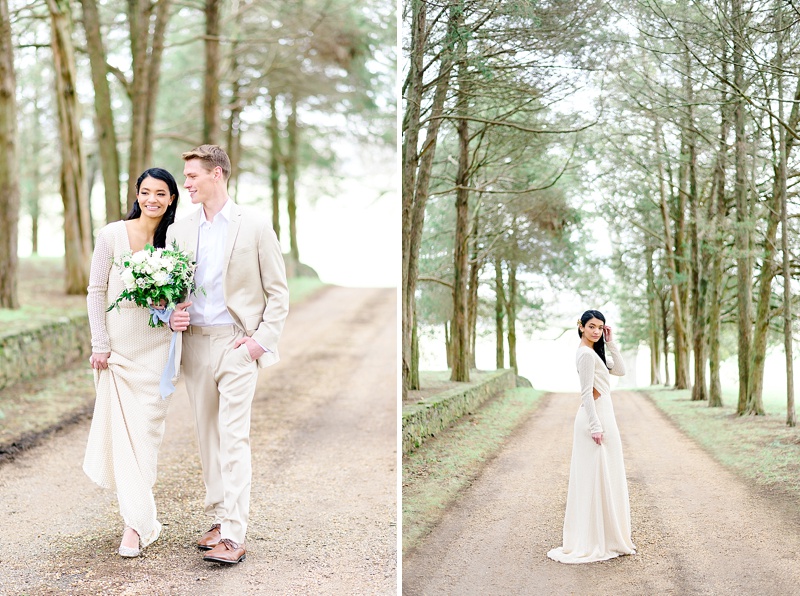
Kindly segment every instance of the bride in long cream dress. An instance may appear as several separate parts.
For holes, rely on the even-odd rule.
[[[610,374],[623,377],[625,370],[623,359],[602,314],[594,309],[584,313],[579,324],[580,345],[576,357],[581,389],[581,405],[575,418],[573,446],[567,500],[563,531],[563,545],[548,552],[548,557],[562,563],[586,563],[606,560],[622,555],[635,554],[635,546],[631,539],[631,528],[629,498],[620,436],[614,413],[610,389]],[[606,346],[611,354],[604,353]]]
[[[149,311],[127,300],[109,312],[105,310],[125,288],[113,260],[130,251],[136,252],[149,243],[157,247],[164,247],[167,227],[173,222],[178,200],[178,188],[173,176],[161,168],[152,168],[143,173],[136,185],[137,201],[125,220],[110,223],[99,231],[92,260],[87,300],[93,351],[90,361],[95,374],[96,400],[83,467],[90,479],[102,487],[115,490],[125,527],[119,550],[121,556],[132,557],[140,555],[140,549],[158,538],[162,527],[157,519],[152,487],[155,483],[158,451],[163,437],[169,400],[160,398],[159,381],[169,353],[170,331],[167,327],[149,328]]]

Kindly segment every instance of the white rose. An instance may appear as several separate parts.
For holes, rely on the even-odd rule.
[[[132,290],[136,288],[136,281],[132,270],[127,268],[123,269],[120,275],[121,279],[127,290]]]
[[[157,286],[162,286],[167,284],[170,280],[170,275],[165,271],[157,271],[153,276],[153,280]]]
[[[146,251],[137,251],[137,252],[133,254],[132,259],[133,262],[139,264],[143,263],[147,260],[148,254]]]

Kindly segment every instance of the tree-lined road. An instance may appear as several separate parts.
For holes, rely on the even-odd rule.
[[[396,290],[330,288],[291,310],[280,347],[282,362],[262,372],[253,407],[251,436],[254,472],[247,561],[228,569],[204,562],[193,542],[209,525],[202,513],[203,488],[190,409],[182,383],[170,408],[155,494],[164,533],[139,559],[123,560],[115,553],[123,529],[113,494],[92,484],[81,470],[89,423],[84,421],[2,468],[0,475],[0,519],[4,520],[4,539],[0,544],[0,594],[372,594],[396,593]]]
[[[403,560],[404,593],[408,596],[452,594],[464,595],[511,594],[612,594],[617,595],[666,594],[768,594],[775,596],[796,594],[800,583],[800,526],[796,514],[797,503],[753,488],[733,475],[678,430],[640,393],[614,392],[614,404],[622,438],[631,497],[633,539],[639,554],[587,565],[562,565],[546,558],[547,550],[560,545],[568,478],[574,416],[579,403],[578,395],[550,394],[537,411],[516,433],[422,545]]]

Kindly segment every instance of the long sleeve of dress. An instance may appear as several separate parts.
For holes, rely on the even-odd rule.
[[[91,265],[89,284],[87,291],[87,308],[91,334],[92,351],[98,353],[107,353],[111,351],[109,335],[106,328],[105,318],[107,305],[108,282],[113,260],[113,246],[109,237],[101,232],[97,238]]]
[[[595,402],[593,395],[595,361],[596,355],[592,351],[582,349],[579,353],[577,359],[577,365],[579,376],[581,391],[581,399],[585,410],[589,419],[589,427],[590,433],[602,433],[603,429],[596,411]]]
[[[610,352],[611,358],[609,373],[616,376],[624,376],[626,372],[623,358],[615,342],[606,342],[606,346]],[[609,359],[607,354],[607,356],[607,362]]]

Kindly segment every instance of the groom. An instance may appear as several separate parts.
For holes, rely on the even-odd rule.
[[[197,286],[204,289],[192,295],[192,301],[179,304],[170,317],[170,327],[175,331],[182,331],[181,362],[190,403],[193,409],[206,491],[205,513],[214,520],[211,529],[198,540],[198,547],[207,551],[204,560],[234,564],[245,559],[245,536],[248,522],[251,479],[251,457],[249,439],[251,407],[260,368],[272,365],[279,360],[277,345],[288,311],[288,292],[284,263],[278,240],[265,215],[239,207],[228,197],[227,184],[231,169],[230,160],[224,150],[215,145],[202,145],[183,154],[185,184],[193,203],[202,205],[193,214],[171,225],[167,234],[167,245],[175,239],[180,247],[195,254]]]

